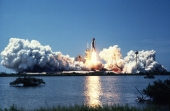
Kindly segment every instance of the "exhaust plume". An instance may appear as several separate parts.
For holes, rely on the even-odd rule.
[[[104,48],[99,54],[100,58],[106,61],[106,65],[105,63],[104,68],[108,69],[106,70],[111,70],[118,73],[121,73],[124,66],[124,60],[122,60],[122,56],[120,52],[121,49],[117,46],[119,45],[114,45],[116,46],[110,46],[108,49]]]
[[[8,45],[1,54],[2,59],[1,64],[6,67],[14,70],[18,72],[24,72],[22,71],[31,72],[51,71],[70,70],[75,70],[76,68],[74,65],[74,58],[70,58],[69,55],[62,55],[62,53],[60,52],[52,52],[51,48],[49,45],[43,46],[37,41],[35,40],[33,40],[30,42],[27,40],[15,38],[11,38]]]
[[[100,58],[106,61],[106,64],[103,66],[108,70],[112,70],[113,72],[120,73],[135,73],[144,72],[142,73],[151,72],[165,72],[166,70],[163,66],[155,61],[155,56],[156,52],[154,50],[148,51],[143,51],[145,50],[139,51],[138,50],[137,59],[136,56],[135,51],[132,50],[128,52],[126,57],[123,59],[120,51],[121,51],[117,44],[116,46],[111,46],[107,49],[103,49],[99,54]]]
[[[163,72],[167,70],[162,66],[162,65],[155,61],[155,57],[156,51],[153,50],[149,51],[145,51],[143,50],[138,52],[137,58],[137,64],[136,61],[135,62],[136,58],[135,51],[132,50],[128,52],[126,57],[124,59],[125,64],[124,68],[123,73],[133,73],[144,72],[142,73],[149,72]]]
[[[85,53],[86,53],[85,60],[85,65],[88,69],[89,67],[89,70],[100,70],[104,67],[103,66],[101,62],[97,60],[97,56],[95,51],[93,49],[91,50],[86,50]]]

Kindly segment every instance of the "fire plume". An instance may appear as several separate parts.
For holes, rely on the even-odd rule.
[[[91,56],[91,62],[92,64],[96,64],[97,62],[97,56],[95,51],[92,51]]]

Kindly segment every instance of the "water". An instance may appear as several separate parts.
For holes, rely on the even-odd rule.
[[[16,79],[16,77],[0,77],[0,108],[8,108],[12,105],[14,104],[25,109],[33,109],[41,107],[50,107],[59,105],[63,105],[67,106],[77,104],[81,104],[79,105],[86,104],[91,105],[91,106],[99,104],[99,105],[103,105],[122,104],[120,105],[128,104],[134,106],[144,106],[149,104],[151,103],[139,103],[135,100],[137,96],[139,94],[135,88],[136,87],[140,90],[144,89],[149,83],[153,83],[154,80],[158,80],[159,79],[164,80],[170,78],[167,76],[156,76],[155,79],[144,79],[143,76],[59,76],[47,77],[43,76],[45,77],[39,77],[42,78],[46,83],[47,84],[36,87],[20,87],[22,86],[15,87],[9,86],[10,82]]]

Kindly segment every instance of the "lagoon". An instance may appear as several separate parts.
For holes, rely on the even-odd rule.
[[[35,87],[20,87],[22,86],[14,87],[9,85],[10,82],[16,79],[16,77],[0,77],[0,108],[5,109],[3,108],[8,108],[12,105],[14,104],[18,107],[22,107],[25,109],[33,109],[41,107],[50,107],[59,105],[64,106],[66,106],[78,104],[83,105],[81,104],[86,104],[91,106],[96,105],[109,105],[118,104],[122,105],[127,104],[134,106],[140,107],[148,105],[154,105],[151,102],[139,103],[136,101],[136,97],[140,95],[139,94],[135,88],[136,86],[139,90],[143,90],[149,83],[153,84],[153,81],[160,79],[162,80],[169,79],[169,76],[163,76],[159,75],[155,76],[155,79],[144,79],[144,76],[137,76],[133,75],[135,76],[41,76],[36,78],[41,78],[47,83],[44,85],[39,86]],[[162,106],[164,105],[159,105]]]

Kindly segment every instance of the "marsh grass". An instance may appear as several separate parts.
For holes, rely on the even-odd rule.
[[[120,105],[102,106],[99,105],[95,106],[91,107],[93,106],[84,105],[80,105],[64,106],[54,106],[50,108],[49,107],[47,108],[41,107],[37,109],[29,110],[23,108],[19,108],[15,105],[12,105],[10,108],[0,109],[0,111],[165,111],[165,109],[163,108],[157,108],[153,106],[151,107],[152,106],[148,106],[141,108],[133,106],[129,106],[128,104],[126,105]]]

